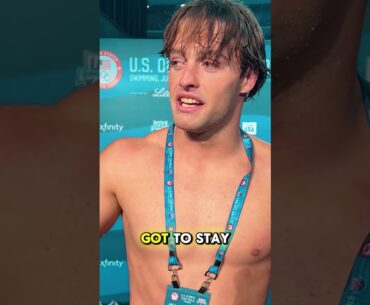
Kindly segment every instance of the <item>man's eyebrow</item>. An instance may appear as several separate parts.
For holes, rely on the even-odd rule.
[[[181,49],[171,49],[169,53],[169,55],[180,55],[184,56],[184,51]]]
[[[198,57],[201,58],[211,58],[217,60],[221,59],[224,60],[228,61],[229,59],[226,55],[222,53],[218,54],[219,53],[215,50],[213,51],[202,51],[198,52]]]
[[[197,57],[200,59],[204,59],[211,58],[215,60],[222,60],[229,61],[229,57],[222,53],[218,54],[217,50],[198,50],[197,53]],[[169,53],[170,56],[176,55],[180,55],[184,57],[185,57],[185,52],[183,49],[173,48]]]

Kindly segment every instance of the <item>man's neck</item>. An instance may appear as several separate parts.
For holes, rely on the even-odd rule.
[[[175,149],[177,151],[181,150],[181,154],[188,155],[196,158],[200,158],[203,160],[210,160],[214,159],[218,161],[223,158],[231,157],[240,151],[240,148],[243,147],[239,126],[235,124],[228,126],[216,131],[211,131],[196,133],[186,131],[175,126],[174,133]]]

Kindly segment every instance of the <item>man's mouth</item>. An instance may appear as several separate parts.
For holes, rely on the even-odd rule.
[[[190,98],[181,98],[180,101],[180,105],[186,108],[187,107],[192,107],[200,105],[202,105],[202,103],[194,99]]]

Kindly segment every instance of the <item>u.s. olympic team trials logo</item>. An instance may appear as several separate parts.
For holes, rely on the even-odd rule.
[[[100,89],[106,89],[114,87],[121,79],[122,75],[122,65],[119,59],[116,55],[109,51],[105,50],[100,50]]]

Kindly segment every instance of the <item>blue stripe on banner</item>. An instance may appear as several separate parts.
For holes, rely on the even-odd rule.
[[[117,260],[112,260],[106,259],[108,260],[102,260],[101,264],[105,263],[105,267],[100,266],[100,295],[102,296],[112,294],[125,293],[129,293],[129,279],[127,261]]]

